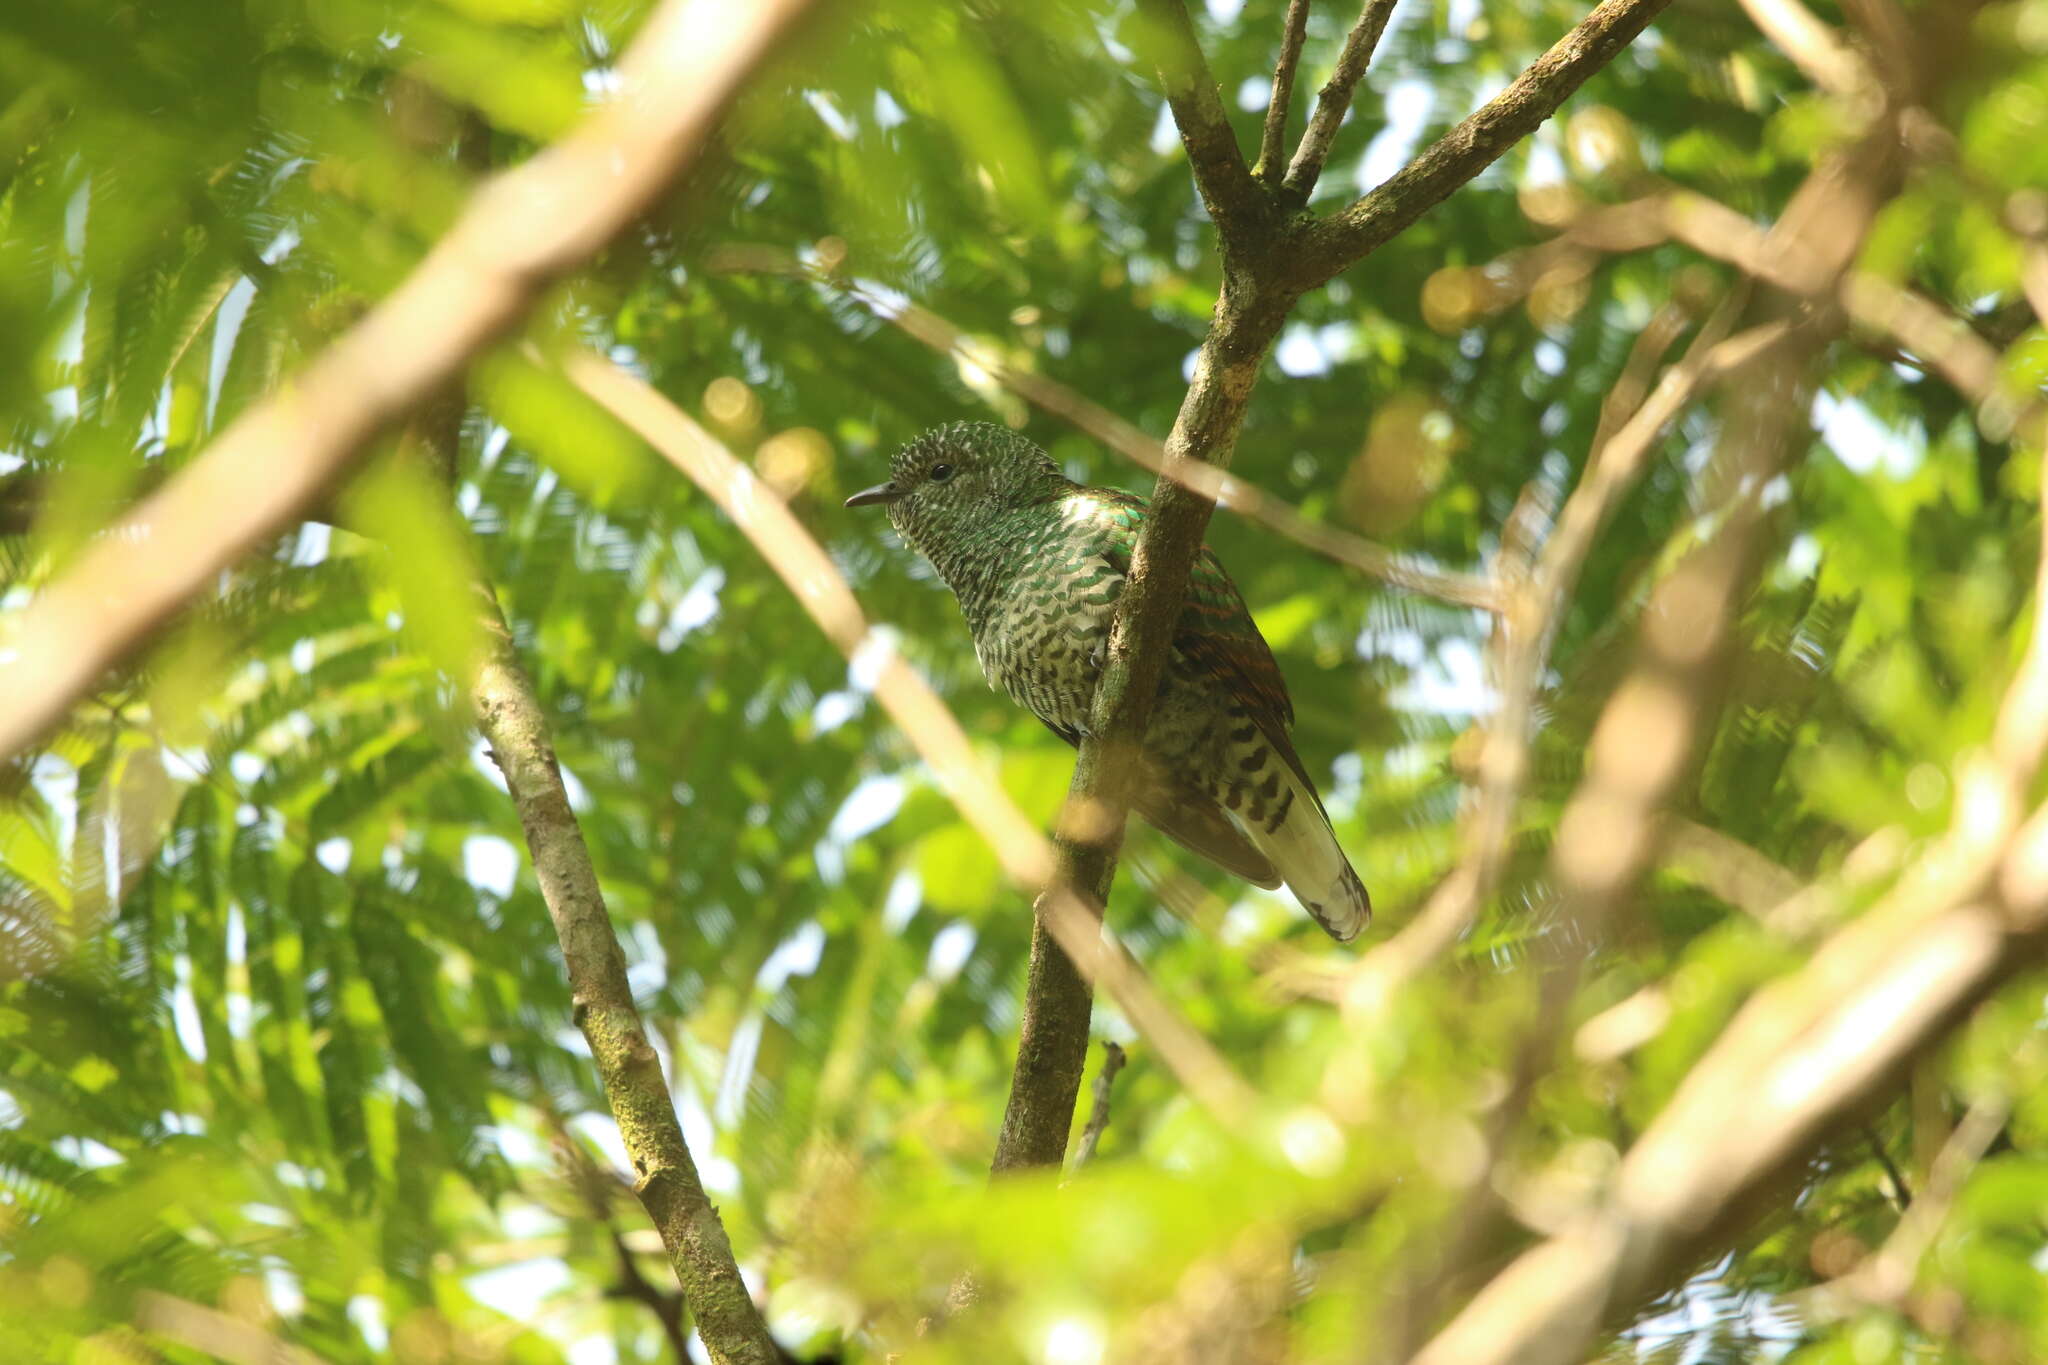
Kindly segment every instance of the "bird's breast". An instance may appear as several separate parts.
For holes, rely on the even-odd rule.
[[[1043,566],[1055,572],[1017,574],[971,616],[978,659],[987,679],[1055,728],[1075,733],[1084,732],[1121,577],[1103,563],[1097,569],[1055,559]]]

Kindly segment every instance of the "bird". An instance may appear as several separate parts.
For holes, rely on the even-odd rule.
[[[1123,491],[1076,484],[1039,445],[1006,427],[984,422],[959,422],[925,431],[894,453],[887,481],[846,498],[848,508],[882,506],[901,538],[928,560],[959,601],[984,675],[1072,746],[1086,734],[1115,609],[1148,508],[1146,500]],[[1133,809],[1168,837],[1235,876],[1270,890],[1284,882],[1313,918],[1340,943],[1355,938],[1370,922],[1370,896],[1339,844],[1317,789],[1288,736],[1294,712],[1280,669],[1230,576],[1205,544],[1194,565],[1131,789]]]

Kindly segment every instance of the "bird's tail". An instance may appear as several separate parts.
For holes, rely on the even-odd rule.
[[[1301,775],[1283,768],[1283,779],[1293,787],[1293,800],[1284,802],[1282,818],[1271,829],[1249,821],[1247,832],[1258,849],[1268,858],[1298,900],[1333,938],[1343,943],[1356,937],[1371,920],[1370,896],[1337,841],[1312,785]]]

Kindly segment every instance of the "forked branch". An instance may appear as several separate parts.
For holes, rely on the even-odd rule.
[[[1189,159],[1199,194],[1227,244],[1252,230],[1264,217],[1266,195],[1246,165],[1217,83],[1201,50],[1182,0],[1140,0],[1149,59],[1156,69]]]
[[[1594,73],[1609,63],[1664,9],[1670,0],[1603,0],[1584,20],[1525,70],[1509,86],[1411,161],[1402,171],[1331,218],[1315,222],[1303,237],[1298,283],[1305,289],[1321,284],[1392,239],[1539,126]]]
[[[1061,825],[1083,835],[1062,840],[1057,883],[1098,905],[1106,902],[1127,815],[1120,781],[1144,734],[1186,590],[1186,584],[1215,503],[1190,487],[1182,471],[1197,464],[1227,467],[1264,359],[1296,298],[1381,244],[1498,157],[1627,43],[1668,0],[1608,0],[1487,107],[1412,163],[1393,215],[1380,214],[1369,231],[1344,227],[1342,219],[1301,224],[1277,210],[1262,186],[1245,177],[1265,230],[1247,231],[1247,217],[1217,195],[1213,181],[1229,182],[1243,164],[1198,50],[1181,0],[1146,0],[1146,8],[1173,42],[1161,71],[1203,194],[1218,222],[1226,282],[1166,447],[1166,461],[1120,597]],[[1012,1131],[1059,1135],[1057,1150],[1047,1141],[1030,1160],[1058,1161],[1072,1120],[1087,1037],[1087,1001],[1049,956],[1042,919],[1024,1005],[1027,1028],[1040,1023],[1033,1052],[1022,1053],[996,1161],[998,1168],[1018,1162]],[[1041,1047],[1059,1066],[1035,1065]]]

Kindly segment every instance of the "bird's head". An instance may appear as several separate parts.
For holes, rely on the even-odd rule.
[[[936,546],[974,534],[1008,510],[1055,500],[1074,486],[1041,447],[1004,427],[988,423],[961,422],[927,431],[900,449],[891,461],[889,481],[849,497],[847,507],[886,505],[893,527],[928,558]]]

